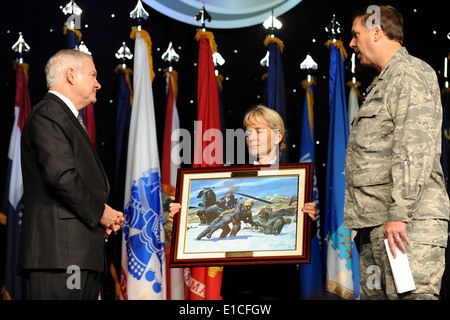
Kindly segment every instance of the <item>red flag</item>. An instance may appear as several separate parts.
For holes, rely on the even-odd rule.
[[[179,135],[176,130],[180,128],[179,119],[176,103],[178,89],[178,85],[177,81],[178,75],[175,70],[170,71],[166,68],[165,73],[167,85],[167,94],[166,113],[164,131],[163,150],[161,166],[161,175],[163,203],[170,201],[168,198],[175,195],[175,191],[177,171],[181,163],[180,159],[176,159],[177,155],[172,153],[174,145],[178,143],[179,139]],[[167,300],[184,300],[185,296],[183,268],[170,268],[166,263]],[[170,260],[170,243],[166,242],[166,260]],[[172,233],[172,225],[169,221],[165,221],[165,230]],[[169,215],[165,211],[164,216]]]
[[[90,105],[83,109],[84,118],[84,122],[86,126],[88,134],[92,143],[96,150],[97,149],[96,134],[96,126],[95,121],[94,106],[95,105],[91,104]]]
[[[28,77],[28,64],[16,62],[14,66],[16,71],[15,114],[15,119],[11,134],[10,143],[8,153],[8,161],[6,177],[6,184],[5,197],[2,210],[6,218],[6,247],[5,252],[6,256],[5,269],[5,277],[6,287],[12,299],[25,299],[27,296],[27,285],[25,281],[17,275],[16,269],[20,228],[21,223],[22,209],[23,186],[21,166],[20,147],[21,133],[26,119],[31,110],[31,105],[27,81]]]
[[[218,92],[218,88],[212,56],[212,48],[215,48],[214,38],[211,32],[200,30],[195,37],[199,40],[198,84],[197,106],[198,120],[196,130],[194,156],[194,167],[203,167],[219,165],[223,165],[223,150],[221,128],[220,110]]]
[[[167,96],[166,113],[164,131],[164,138],[162,160],[161,179],[163,192],[171,196],[175,196],[175,191],[177,168],[180,168],[179,162],[175,164],[171,157],[171,153],[173,145],[172,140],[172,135],[173,131],[179,129],[179,122],[178,113],[176,105],[177,91],[177,72],[174,70],[167,72]]]
[[[198,83],[198,91],[197,104],[198,120],[196,130],[194,154],[194,167],[205,167],[219,165],[223,165],[223,151],[220,112],[217,81],[212,56],[213,51],[215,51],[215,44],[212,32],[198,30],[196,37],[199,42]],[[197,267],[185,270],[186,298],[192,300],[221,300],[220,291],[222,276],[222,267]]]

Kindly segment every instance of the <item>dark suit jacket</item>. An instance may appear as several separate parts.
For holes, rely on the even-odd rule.
[[[76,265],[82,269],[103,271],[105,250],[104,235],[104,228],[99,224],[109,192],[109,184],[101,162],[88,136],[68,106],[59,98],[51,93],[47,93],[42,101],[33,108],[23,128],[21,144],[21,158],[24,189],[24,204],[19,248],[18,273],[32,269],[66,269],[71,265]]]

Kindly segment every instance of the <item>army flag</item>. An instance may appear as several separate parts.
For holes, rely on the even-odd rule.
[[[133,89],[134,93],[130,123],[125,189],[124,212],[125,219],[123,228],[121,282],[121,298],[126,300],[145,299],[166,299],[166,293],[164,236],[159,159],[157,145],[156,128],[150,64],[151,54],[151,40],[149,34],[144,30],[139,31],[134,28],[130,37],[135,39],[133,75]]]
[[[8,153],[8,166],[6,176],[6,184],[4,202],[2,210],[6,217],[7,234],[6,235],[6,256],[5,269],[6,289],[13,300],[27,299],[28,290],[26,282],[16,274],[16,265],[17,259],[22,210],[23,184],[21,166],[21,155],[20,148],[21,132],[26,119],[31,109],[31,105],[27,81],[27,76],[28,64],[15,62],[16,74],[16,82],[15,103],[14,112],[15,116],[11,134],[10,143]]]
[[[317,227],[317,231],[312,239],[311,246],[311,264],[300,265],[300,283],[301,297],[305,299],[310,299],[319,297],[323,292],[324,288],[321,247],[320,222],[321,222],[316,171],[314,166],[313,202],[317,203],[318,213],[316,219]],[[301,133],[300,156],[299,162],[315,162],[315,149],[314,126],[313,104],[314,104],[313,92],[314,80],[310,82],[303,80],[302,85],[306,92],[305,97],[302,116]]]
[[[346,56],[342,41],[338,40],[329,40],[327,44],[330,50],[329,93],[329,107],[330,113],[326,171],[324,218],[324,233],[326,242],[324,248],[326,263],[326,290],[347,299],[353,299],[359,295],[359,270],[354,269],[357,265],[357,253],[351,235],[351,231],[344,227],[345,176],[345,155],[348,138],[348,131],[347,108],[345,95],[344,68],[344,60]]]
[[[201,167],[220,165],[223,163],[223,150],[219,101],[217,79],[216,79],[212,54],[216,50],[216,46],[212,32],[199,30],[195,36],[199,43],[198,82],[197,97],[198,120],[195,135],[194,160],[194,166]],[[195,268],[185,268],[186,298],[190,300],[217,300],[221,299],[220,292],[222,276],[222,267],[195,267]]]

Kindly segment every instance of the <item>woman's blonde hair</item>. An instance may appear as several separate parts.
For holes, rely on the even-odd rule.
[[[258,123],[262,123],[262,119],[266,121],[271,129],[278,130],[282,133],[282,138],[279,144],[279,152],[281,153],[282,150],[286,149],[285,138],[285,128],[283,120],[277,111],[260,104],[247,111],[244,117],[243,122],[244,128],[246,128],[253,122],[252,119]]]

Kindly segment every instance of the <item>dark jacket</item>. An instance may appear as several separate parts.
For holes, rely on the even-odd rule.
[[[24,205],[19,247],[18,266],[18,273],[31,269],[66,269],[71,265],[76,265],[82,269],[97,271],[103,271],[105,256],[104,229],[99,222],[104,210],[104,205],[107,201],[110,187],[105,172],[95,149],[86,133],[68,106],[59,98],[51,93],[47,93],[42,101],[33,108],[23,128],[21,144],[21,158],[24,189]]]

